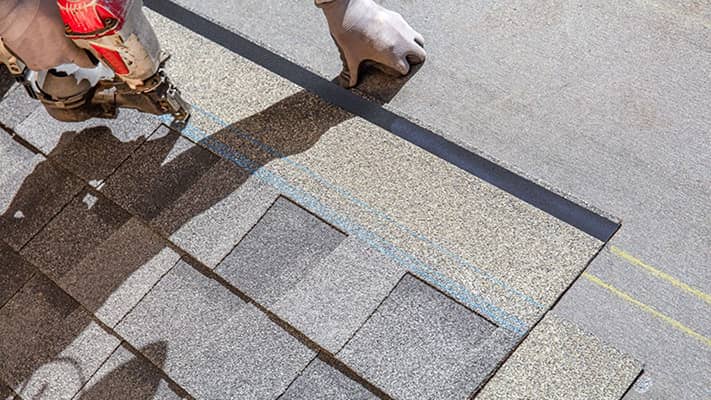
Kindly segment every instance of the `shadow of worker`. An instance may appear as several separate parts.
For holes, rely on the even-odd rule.
[[[8,92],[15,82],[15,80],[9,72],[5,67],[0,65],[0,100]]]
[[[84,154],[83,177],[84,182],[104,179],[106,171],[113,171],[115,161],[90,155],[99,144],[113,143],[119,153],[127,152],[131,154],[107,180],[99,191],[87,186],[80,190],[69,205],[23,247],[22,253],[90,311],[97,314],[121,287],[165,249],[164,245],[145,246],[145,236],[141,227],[144,222],[166,239],[191,221],[240,189],[255,171],[275,159],[304,152],[316,144],[328,130],[350,119],[353,115],[324,101],[314,94],[302,90],[249,117],[233,123],[209,135],[205,142],[216,142],[249,159],[253,168],[246,169],[186,140],[174,131],[165,130],[144,142],[134,151],[134,143],[121,143],[110,138],[111,132],[107,127],[95,127],[79,132],[66,132],[59,144],[41,164],[47,167],[77,159],[66,154]],[[129,371],[139,361],[128,360],[91,385],[90,391],[81,398],[98,398],[109,391],[113,398],[124,398],[120,391],[125,389],[132,399],[152,398],[152,392],[129,393],[130,385],[119,385],[121,380],[130,380]],[[33,371],[44,366],[32,360],[49,360],[58,356],[71,340],[63,337],[60,343],[52,343],[45,349],[14,348],[5,350],[15,352],[49,351],[55,354],[40,358],[28,356],[21,370],[4,371],[17,385],[30,379]],[[34,171],[21,185],[3,216],[9,218],[20,209],[29,212],[38,206],[35,197],[24,194],[42,191],[46,180],[34,178]],[[382,102],[391,100],[410,77],[393,79],[376,72],[366,78],[358,88],[367,94],[369,87]],[[170,341],[161,339],[141,352],[159,368],[163,367]],[[278,152],[265,151],[261,143]],[[222,250],[229,252],[236,243],[227,243],[230,247]],[[153,384],[149,384],[150,392],[157,390]],[[220,239],[219,231],[212,235]],[[154,345],[161,349],[153,352]],[[103,260],[113,260],[110,265]]]

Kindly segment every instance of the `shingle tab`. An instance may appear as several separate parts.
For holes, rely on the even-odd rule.
[[[191,187],[169,208],[163,211],[154,221],[154,225],[161,231],[170,233],[170,240],[209,267],[214,268],[243,238],[275,201],[279,195],[276,190],[243,170],[228,162],[220,161],[202,176],[199,181]]]
[[[0,312],[0,380],[7,382],[25,399],[70,399],[119,345],[119,340],[112,336],[91,320],[89,315],[72,299],[58,287],[42,275],[36,275]]]
[[[81,182],[56,164],[46,160],[40,155],[34,154],[27,149],[11,139],[6,133],[0,131],[0,185],[3,189],[0,193],[0,238],[17,251],[55,215],[60,211],[81,188]]]
[[[163,365],[162,369],[180,385],[197,397],[207,399],[273,399],[280,395],[314,357],[314,352],[279,327],[254,306],[246,303],[217,282],[204,276],[182,260],[176,265],[117,327],[117,331],[135,347],[142,348],[158,342],[163,342],[168,352],[144,351],[145,355],[154,363]]]
[[[483,381],[513,342],[513,337],[489,322],[408,273],[391,294],[337,356],[358,373],[396,399],[466,399]]]
[[[618,400],[630,386],[641,370],[641,365],[634,359],[602,343],[595,337],[587,334],[569,322],[548,314],[534,329],[479,394],[475,399],[482,400],[503,400],[525,398],[544,399],[585,399]]]
[[[168,209],[185,193],[209,170],[219,161],[219,157],[196,145],[172,131],[162,128],[157,134],[139,148],[106,183],[101,191],[125,209],[147,221],[151,222],[163,212]],[[163,231],[167,234],[173,233]]]
[[[301,400],[305,399],[314,400],[376,400],[379,398],[364,387],[343,374],[337,370],[319,359],[315,359],[301,375],[289,388],[279,400]]]
[[[14,392],[8,387],[1,383],[0,384],[0,399],[5,400],[12,400],[14,397]]]
[[[114,326],[154,285],[179,260],[179,255],[169,248],[168,244],[144,225],[99,193],[88,190],[69,205],[23,250],[23,254],[33,261],[65,290],[109,326]]]
[[[122,345],[118,348],[74,398],[76,400],[134,399],[139,400],[176,400],[185,398],[177,392],[162,377],[157,369],[142,358],[136,356]],[[161,342],[151,345],[156,351],[167,350]]]
[[[330,254],[322,260],[313,268],[290,290],[282,295],[273,307],[273,311],[292,325],[332,353],[336,353],[366,320],[384,299],[405,273],[405,269],[353,237],[348,237]]]
[[[21,257],[6,245],[0,242],[0,307],[6,303],[16,293],[17,293],[32,276],[34,272],[34,268]]]
[[[245,293],[267,307],[274,305],[287,291],[291,289],[321,260],[337,247],[345,235],[287,199],[280,197],[250,232],[216,269],[216,272]]]
[[[12,87],[0,103],[0,123],[13,130],[20,124],[30,115],[38,109],[42,107],[39,101],[31,98],[23,87],[17,85]]]
[[[153,115],[140,113],[134,110],[122,110],[115,120],[95,119],[73,123],[60,122],[51,117],[43,107],[39,107],[15,128],[16,133],[48,156],[55,159],[66,168],[86,180],[104,180],[120,163],[126,157],[160,126],[160,121]]]

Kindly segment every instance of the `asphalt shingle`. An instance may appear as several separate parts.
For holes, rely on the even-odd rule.
[[[258,223],[223,261],[215,271],[236,287],[266,307],[274,306],[281,297],[296,285],[321,260],[334,250],[346,236],[289,200],[280,197]]]
[[[339,353],[338,357],[369,381],[396,399],[467,399],[483,382],[514,342],[514,337],[494,325],[408,273],[373,315]]]
[[[134,110],[122,110],[116,120],[96,119],[73,123],[60,122],[52,118],[42,106],[35,110],[15,128],[15,132],[45,154],[54,158],[72,172],[87,180],[104,179],[126,157],[160,126],[160,121],[153,115],[140,113]]]
[[[19,291],[32,276],[34,272],[34,268],[21,257],[6,245],[0,242],[0,307],[10,300],[13,295]]]
[[[8,387],[1,383],[0,384],[0,399],[7,400],[12,400],[14,397],[14,392]]]
[[[538,399],[588,399],[619,400],[641,371],[641,366],[637,361],[602,343],[599,339],[583,332],[572,323],[548,314],[534,329],[477,396],[476,400],[501,400],[529,398]]]
[[[170,240],[209,267],[214,268],[243,238],[275,201],[279,195],[275,189],[239,168],[228,162],[220,161],[201,177],[198,183],[192,186],[169,208],[163,211],[154,221],[159,230],[171,233]]]
[[[20,124],[30,115],[38,109],[42,107],[39,101],[31,98],[23,87],[16,85],[10,89],[0,103],[0,123],[13,130]]]
[[[179,255],[168,247],[166,242],[137,220],[99,193],[87,188],[55,218],[21,253],[35,263],[38,267],[108,326],[114,326],[179,259]]]
[[[314,400],[376,400],[379,398],[364,387],[343,374],[334,368],[317,358],[308,367],[289,388],[279,400],[301,400],[305,399]]]
[[[335,354],[367,319],[398,282],[405,273],[405,269],[353,237],[347,237],[334,251],[323,259],[304,276],[293,288],[282,295],[272,308],[274,312],[330,352]]]
[[[119,345],[119,340],[112,336],[91,320],[89,314],[55,284],[42,275],[35,275],[11,301],[0,310],[0,379],[10,384],[23,398],[34,399],[70,399]]]
[[[242,399],[273,399],[280,395],[314,357],[315,353],[279,327],[253,305],[246,303],[219,283],[203,275],[181,260],[117,327],[117,331],[136,348],[142,348],[158,342],[163,342],[166,352],[144,351],[145,356],[158,365],[182,387],[198,398],[209,399],[237,398]]]
[[[0,185],[3,189],[0,193],[0,238],[17,251],[30,239],[55,215],[60,211],[81,188],[81,182],[66,171],[54,163],[46,160],[40,155],[36,155],[10,138],[6,133],[0,131]]]
[[[125,209],[147,221],[151,222],[165,210],[171,207],[194,184],[219,161],[219,157],[198,146],[165,127],[161,127],[154,136],[141,146],[104,185],[101,191]]]
[[[176,400],[185,398],[181,390],[173,388],[162,377],[157,369],[142,358],[135,355],[122,345],[118,348],[89,381],[81,391],[72,400],[103,400],[107,399],[124,400]],[[145,350],[148,351],[166,351],[157,349],[164,345],[160,342],[152,345],[156,350]]]

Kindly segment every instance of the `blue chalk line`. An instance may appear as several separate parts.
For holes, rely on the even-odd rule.
[[[432,283],[459,301],[486,316],[498,325],[522,336],[528,329],[526,323],[466,289],[461,285],[437,271],[411,254],[404,251],[376,234],[344,217],[323,204],[313,196],[292,185],[265,167],[260,165],[224,143],[210,136],[201,129],[189,123],[181,132],[190,139],[204,146],[216,154],[248,171],[264,182],[272,186],[311,210],[330,223],[343,229],[369,245],[387,257],[395,261],[420,277]],[[171,121],[170,117],[164,116],[159,118],[168,125]]]

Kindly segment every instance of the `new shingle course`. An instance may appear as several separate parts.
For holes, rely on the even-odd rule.
[[[408,273],[373,315],[336,356],[343,361],[366,379],[396,399],[467,399],[492,371],[499,360],[511,347],[516,338],[498,327]]]
[[[136,348],[143,348],[155,343],[163,343],[166,353],[148,349],[144,354],[196,398],[213,399],[237,398],[242,399],[273,399],[280,395],[314,357],[315,353],[278,326],[254,306],[246,303],[219,283],[203,275],[181,260],[117,327],[117,331]]]

